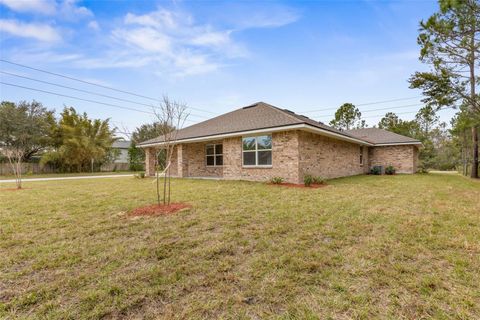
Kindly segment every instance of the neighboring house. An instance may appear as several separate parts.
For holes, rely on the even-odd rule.
[[[112,145],[112,149],[117,150],[118,150],[118,154],[115,160],[114,161],[115,164],[127,164],[129,163],[128,156],[128,150],[130,146],[131,142],[129,141],[123,141],[119,140],[121,141],[114,141]]]
[[[178,131],[171,167],[173,177],[217,177],[227,179],[240,179],[262,181],[275,177],[281,177],[291,183],[301,183],[305,174],[309,174],[331,178],[368,173],[371,166],[379,165],[384,166],[392,165],[400,173],[415,173],[417,167],[418,149],[421,145],[420,141],[380,129],[365,129],[341,131],[285,109],[282,109],[260,102],[188,127]],[[154,169],[156,150],[162,147],[163,137],[158,137],[138,144],[146,150],[146,170],[148,175],[154,175]]]

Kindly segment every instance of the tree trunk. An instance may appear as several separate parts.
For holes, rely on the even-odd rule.
[[[463,134],[462,153],[462,161],[463,169],[462,174],[465,176],[467,176],[468,172],[467,171],[467,158],[468,150],[467,139],[465,129],[463,130]]]
[[[475,37],[476,23],[475,18],[473,21],[471,38],[470,49],[470,60],[469,64],[470,74],[470,86],[471,108],[472,116],[474,116],[478,105],[476,93],[476,88],[475,65]],[[471,174],[471,178],[478,178],[478,134],[476,124],[473,124],[472,131],[472,135],[473,147],[472,145],[473,154]]]
[[[472,126],[473,152],[473,157],[471,173],[471,178],[479,178],[478,171],[478,167],[479,163],[478,154],[479,150],[478,149],[478,131],[476,126]]]
[[[158,162],[158,154],[159,153],[155,152],[155,156],[154,163],[155,164],[154,169],[156,181],[157,200],[158,205],[160,205],[160,197],[159,180],[159,176],[158,167],[159,169]]]
[[[17,159],[15,177],[16,175],[16,183],[17,189],[21,189],[22,187],[22,182],[21,177],[22,171],[21,173],[22,168],[21,163],[22,165],[22,158],[20,157],[21,158]]]
[[[167,204],[166,203],[166,196],[167,180],[167,173],[165,172],[164,171],[163,187],[163,205]]]
[[[170,205],[171,188],[171,177],[170,166],[168,169],[168,199],[167,204]]]

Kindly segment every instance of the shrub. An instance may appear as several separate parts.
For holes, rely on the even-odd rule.
[[[428,168],[426,164],[422,161],[421,161],[417,169],[417,172],[420,173],[424,174],[428,173]]]
[[[140,172],[140,173],[134,175],[135,178],[139,178],[141,179],[145,178],[145,174],[144,172]]]
[[[313,183],[316,184],[323,184],[327,181],[326,180],[324,177],[320,176],[316,176],[314,177],[313,178]]]
[[[370,171],[371,174],[374,175],[380,175],[381,173],[381,167],[379,166],[374,166]]]
[[[390,175],[396,174],[395,173],[396,171],[394,167],[390,165],[391,166],[387,166],[385,169],[385,174]]]
[[[308,187],[311,186],[311,185],[314,181],[314,177],[312,175],[308,174],[304,175],[304,185]]]
[[[280,184],[285,180],[281,177],[272,177],[270,181],[273,184]]]

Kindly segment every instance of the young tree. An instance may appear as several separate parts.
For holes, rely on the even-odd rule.
[[[330,121],[330,125],[338,129],[343,130],[349,130],[355,128],[361,128],[366,127],[365,121],[361,119],[361,112],[353,104],[349,103],[345,103],[336,111],[334,119]]]
[[[480,65],[479,55],[480,51],[480,3],[475,0],[439,0],[440,11],[434,14],[426,21],[420,22],[420,32],[417,41],[421,47],[420,60],[431,65],[431,70],[427,72],[416,72],[409,80],[411,88],[421,88],[426,98],[422,101],[435,108],[450,107],[457,103],[468,103],[471,117],[479,117],[480,111],[480,103],[476,88],[479,82],[479,78],[476,72]],[[478,178],[478,134],[476,126],[472,126],[473,151],[471,177]]]
[[[182,128],[188,116],[186,103],[185,104],[170,100],[167,96],[164,96],[159,109],[155,108],[153,109],[156,119],[159,123],[164,125],[157,126],[158,133],[157,136],[163,137],[162,147],[165,160],[165,166],[163,169],[163,205],[170,205],[171,185],[171,167],[173,155],[175,149],[178,131]],[[156,169],[156,179],[157,201],[160,206],[160,189],[159,182],[160,174],[159,170],[160,168],[157,164]]]
[[[3,101],[0,105],[0,151],[8,160],[15,176],[17,188],[21,189],[22,179],[22,172],[21,168],[22,162],[27,160],[32,156],[36,154],[47,146],[49,142],[49,134],[51,126],[54,121],[53,112],[46,109],[40,103],[33,101],[30,103],[24,101],[17,104],[10,102]]]

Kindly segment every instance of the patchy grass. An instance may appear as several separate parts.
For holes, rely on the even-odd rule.
[[[456,175],[360,176],[329,181],[329,187],[317,189],[276,188],[260,183],[199,180],[173,180],[172,201],[191,204],[193,209],[166,216],[127,218],[126,211],[153,203],[155,198],[153,180],[129,178],[25,183],[30,189],[19,192],[0,192],[0,318],[38,319],[157,318],[172,319],[199,318],[360,319],[382,318],[387,319],[476,319],[480,318],[480,184]]]

